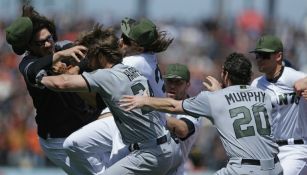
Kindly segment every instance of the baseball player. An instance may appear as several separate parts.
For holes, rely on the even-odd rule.
[[[272,137],[271,130],[271,110],[272,110],[270,98],[266,93],[257,88],[248,86],[251,76],[251,63],[241,54],[233,53],[226,58],[221,75],[222,81],[222,85],[226,88],[213,92],[200,92],[197,96],[180,101],[169,98],[157,98],[142,96],[125,96],[120,101],[120,106],[125,107],[129,110],[139,107],[142,109],[150,107],[157,110],[174,113],[186,113],[195,117],[205,116],[212,120],[220,134],[223,145],[230,159],[226,167],[220,170],[215,174],[256,174],[260,175],[267,174],[282,174],[282,169],[276,155],[278,152],[278,148]],[[212,86],[208,84],[208,88],[219,87],[219,83],[212,77],[208,79]]]
[[[181,151],[183,155],[183,160],[180,166],[177,168],[176,175],[181,175],[185,174],[185,164],[187,160],[192,147],[196,140],[200,132],[201,123],[201,119],[192,117],[188,115],[183,115],[167,114],[167,128],[176,136],[176,140],[178,144],[180,144]],[[189,97],[187,91],[190,85],[190,73],[186,65],[178,64],[171,64],[167,66],[166,72],[164,76],[167,97],[172,98],[178,100],[183,100]]]
[[[38,82],[47,87],[53,90],[62,91],[97,92],[103,99],[112,113],[116,124],[121,134],[124,143],[129,146],[130,154],[114,164],[101,174],[107,175],[122,174],[167,174],[170,169],[169,163],[178,158],[177,153],[173,151],[173,147],[177,145],[171,138],[169,133],[159,121],[160,116],[158,112],[147,110],[139,109],[127,112],[119,107],[118,102],[123,94],[140,95],[151,91],[150,87],[146,78],[139,73],[135,68],[121,64],[122,58],[118,48],[116,36],[112,31],[96,26],[93,31],[82,37],[80,43],[83,43],[88,49],[87,56],[89,60],[89,64],[92,69],[97,70],[89,73],[85,72],[81,75],[70,75],[48,76],[43,77]]]
[[[63,143],[66,137],[83,126],[98,118],[101,109],[93,108],[85,103],[76,93],[56,92],[50,90],[46,88],[42,88],[36,83],[36,79],[42,75],[46,74],[51,75],[57,73],[60,63],[62,59],[74,57],[78,60],[85,55],[82,53],[87,49],[79,45],[65,50],[67,43],[57,42],[56,30],[53,22],[35,11],[32,6],[23,6],[23,16],[16,19],[6,30],[6,38],[9,44],[11,44],[15,53],[19,55],[25,54],[19,65],[19,69],[23,76],[29,93],[32,98],[34,107],[36,108],[36,115],[35,119],[37,124],[37,129],[40,145],[45,155],[56,165],[62,168],[67,174],[76,174],[71,168],[69,164],[69,159],[63,147]]]
[[[252,82],[252,86],[258,87],[270,95],[273,108],[272,120],[273,118],[272,126],[272,130],[280,151],[278,155],[285,174],[290,175],[307,174],[307,147],[306,143],[307,131],[306,127],[307,125],[307,107],[306,100],[297,96],[294,87],[294,82],[306,76],[304,73],[282,65],[283,55],[283,45],[279,38],[269,35],[264,35],[256,42],[256,48],[252,51],[256,56],[257,65],[259,71],[266,74],[257,78]]]
[[[65,141],[64,146],[70,154],[70,161],[79,172],[83,172],[85,174],[98,174],[102,172],[107,168],[122,158],[129,154],[128,146],[123,143],[120,132],[116,126],[112,115],[108,114],[109,116],[93,122],[72,134]],[[165,91],[164,82],[161,75],[155,53],[161,52],[167,49],[172,40],[167,38],[165,32],[159,31],[157,30],[155,25],[148,19],[143,19],[138,22],[132,19],[126,18],[121,22],[121,29],[123,33],[119,42],[119,44],[121,51],[126,57],[123,58],[123,63],[136,68],[139,72],[147,78],[152,89],[153,95],[158,97],[165,96]],[[182,159],[177,159],[173,162],[174,166],[169,165],[175,171]],[[166,125],[164,114],[160,113],[160,122],[164,125]],[[176,152],[181,156],[179,144],[177,145]],[[173,125],[180,124],[180,122],[173,122]],[[107,108],[104,112],[105,113],[109,112]]]

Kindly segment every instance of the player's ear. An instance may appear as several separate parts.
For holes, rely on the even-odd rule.
[[[282,58],[283,52],[277,52],[275,56],[277,62],[278,61],[282,61]]]
[[[138,48],[137,46],[137,51],[140,53],[144,52],[145,48],[144,50],[144,47],[140,46]]]
[[[224,74],[223,81],[225,85],[228,84],[229,80],[230,81],[228,77],[229,73],[228,75],[228,71],[224,70]]]

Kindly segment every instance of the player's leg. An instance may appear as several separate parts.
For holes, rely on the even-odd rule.
[[[171,144],[173,152],[172,151],[172,155],[173,153],[171,163],[169,165],[169,169],[166,174],[167,175],[183,175],[184,173],[184,160],[182,151],[180,143],[176,143],[172,138],[171,142],[172,142]],[[179,166],[183,165],[182,166],[182,167]]]
[[[281,165],[283,168],[284,174],[291,175],[302,175],[307,174],[307,145],[285,145],[285,146],[278,147],[280,151],[278,155],[279,159],[280,159]]]
[[[65,141],[63,145],[70,159],[70,166],[80,172],[84,174],[95,174],[104,171],[105,167],[109,166],[109,160],[112,149],[112,141],[114,137],[114,133],[118,130],[114,121],[113,117],[107,117],[105,118],[99,119],[81,128],[75,132],[70,135]]]
[[[113,130],[114,134],[112,145],[112,151],[110,157],[109,164],[107,165],[111,166],[112,165],[123,158],[123,157],[127,156],[130,152],[127,145],[124,144],[122,140],[121,135],[119,131],[120,130]]]
[[[110,167],[103,173],[98,175],[110,175],[119,174],[123,175],[128,174],[144,174],[149,175],[166,174],[169,170],[175,155],[177,154],[174,152],[172,144],[176,144],[170,138],[167,142],[160,145],[157,145],[150,148],[145,149],[135,150],[128,155],[117,162]]]
[[[65,139],[66,138],[49,138],[45,140],[46,139],[39,138],[40,145],[45,155],[56,165],[61,168],[67,173],[70,175],[77,175],[77,172],[74,172],[74,170],[70,168],[69,159],[69,158],[63,147],[63,143]]]

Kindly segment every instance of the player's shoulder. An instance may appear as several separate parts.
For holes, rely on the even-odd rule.
[[[284,84],[288,85],[292,87],[295,82],[296,81],[307,76],[306,75],[304,72],[298,71],[292,68],[288,67],[284,67],[283,73],[279,80],[279,82],[283,83]]]
[[[135,64],[141,64],[147,61],[145,59],[142,55],[132,55],[134,56],[130,56],[124,57],[122,62],[124,62],[122,63],[126,65]]]
[[[134,63],[143,64],[141,63],[145,64],[145,63],[147,64],[156,63],[157,61],[155,54],[145,53],[141,53],[143,54],[128,56],[123,58],[123,63],[129,65],[129,63]]]
[[[251,86],[255,87],[256,85],[260,83],[264,83],[266,80],[267,79],[263,76],[258,76],[260,77],[257,77],[252,81]]]
[[[297,78],[294,76],[298,76],[299,78],[307,76],[306,75],[306,73],[296,70],[290,67],[284,67],[284,73],[283,75],[287,77]]]

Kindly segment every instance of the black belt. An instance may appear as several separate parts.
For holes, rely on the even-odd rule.
[[[165,135],[161,137],[157,139],[156,140],[156,144],[159,145],[167,142],[167,135]],[[135,150],[140,150],[140,147],[138,143],[132,143],[134,144],[130,144],[129,147],[129,151],[131,152]]]
[[[51,138],[65,138],[69,136],[72,132],[68,133],[54,133],[44,132],[38,131],[38,133],[39,137],[40,137],[46,140],[46,139]]]
[[[242,159],[241,164],[248,165],[256,165],[260,166],[261,165],[261,161],[256,159]],[[274,163],[280,162],[279,161],[279,160],[277,156],[275,157],[274,158]]]
[[[289,145],[288,140],[277,140],[276,142],[279,146],[288,145]],[[294,144],[304,144],[304,141],[301,139],[296,139],[298,140],[294,140],[293,143]]]

